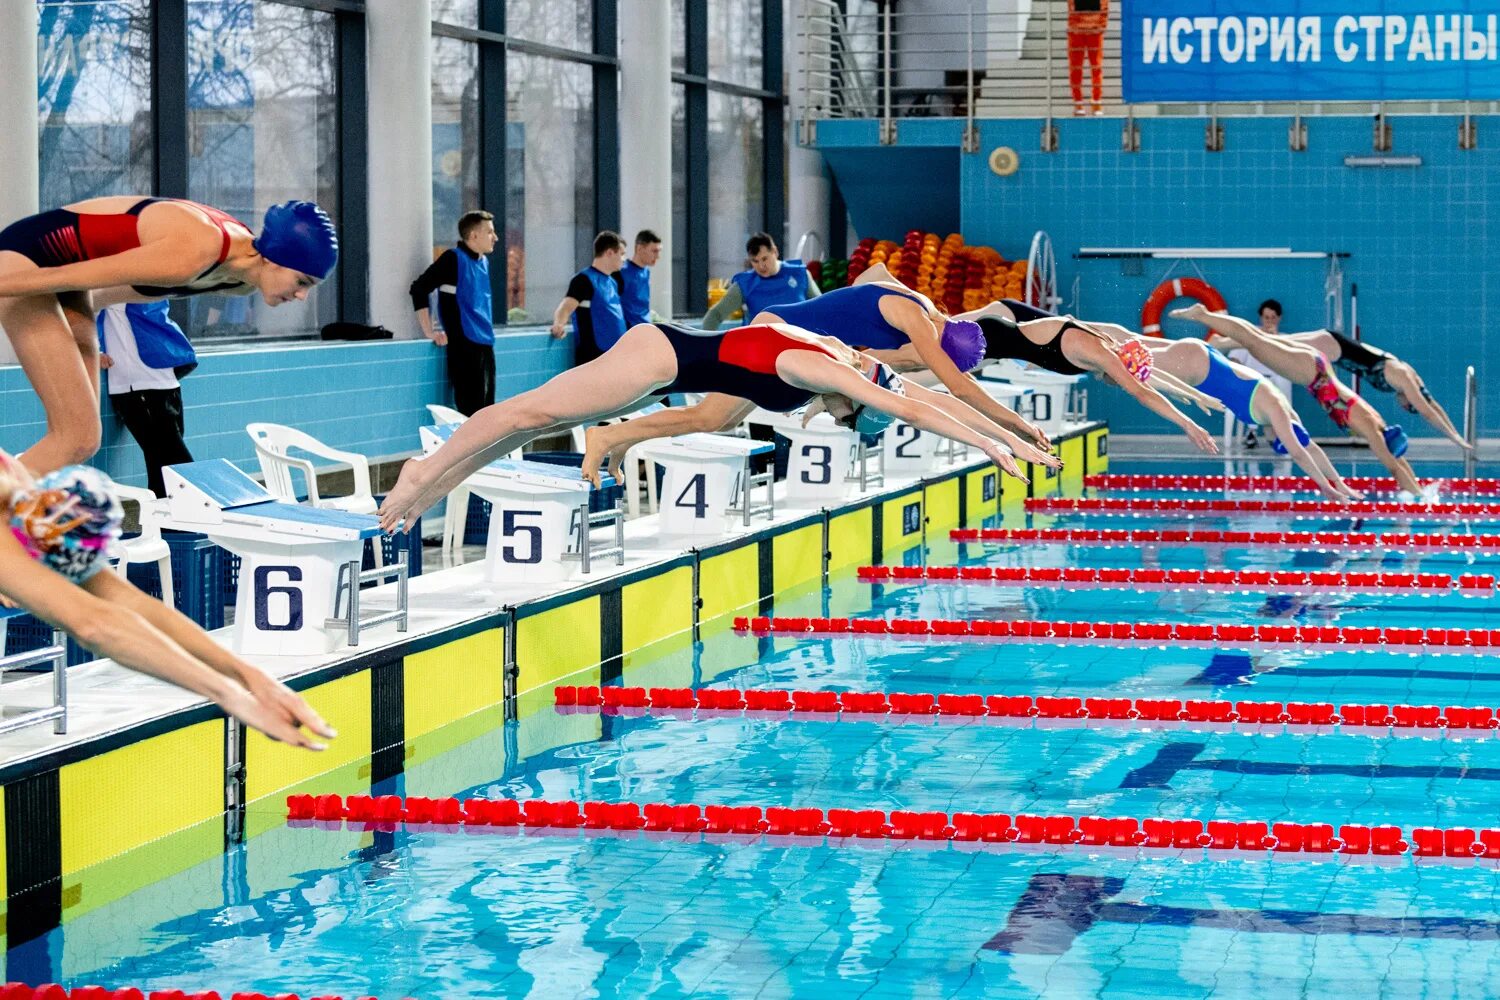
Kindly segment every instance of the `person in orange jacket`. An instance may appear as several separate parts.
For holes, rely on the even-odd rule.
[[[1083,93],[1083,69],[1085,61],[1090,62],[1092,78],[1092,111],[1094,115],[1102,115],[1103,79],[1103,38],[1108,26],[1109,0],[1068,0],[1068,15],[1067,36],[1070,86],[1075,109],[1075,117],[1086,114]]]

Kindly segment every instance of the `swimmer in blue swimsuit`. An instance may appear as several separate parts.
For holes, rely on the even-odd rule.
[[[927,370],[957,399],[982,415],[993,426],[986,432],[1007,445],[1019,459],[1057,469],[1062,465],[1048,450],[1051,444],[1039,429],[993,398],[967,373],[985,358],[984,338],[977,324],[942,315],[925,297],[898,283],[881,268],[868,270],[856,285],[827,292],[811,300],[773,306],[751,318],[753,324],[784,323],[832,338],[864,352],[900,372]],[[615,469],[628,449],[647,440],[690,433],[732,430],[755,408],[746,398],[715,392],[694,406],[669,408],[642,418],[588,429],[583,470],[588,474],[606,462]]]
[[[1201,392],[1223,403],[1227,410],[1243,423],[1266,427],[1271,437],[1271,448],[1276,454],[1288,456],[1315,482],[1326,497],[1338,501],[1362,499],[1363,495],[1349,487],[1336,470],[1323,449],[1313,441],[1296,412],[1278,389],[1254,370],[1230,361],[1216,350],[1199,340],[1164,341],[1159,338],[1136,337],[1152,351],[1154,364]]]

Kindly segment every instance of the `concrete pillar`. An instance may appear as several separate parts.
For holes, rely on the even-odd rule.
[[[0,228],[39,210],[39,159],[37,81],[38,9],[35,0],[0,0],[0,51],[0,136],[6,137],[0,144],[0,176],[6,180],[0,187]],[[0,364],[12,364],[17,361],[8,340],[0,330]]]
[[[830,184],[821,153],[799,143],[799,133],[809,105],[807,67],[810,51],[817,60],[817,53],[826,49],[826,43],[819,42],[817,26],[806,21],[806,4],[801,0],[787,0],[788,5],[784,25],[784,64],[787,68],[790,105],[787,121],[788,167],[788,246],[785,252],[790,255],[805,232],[811,231],[817,234],[817,251],[809,244],[808,254],[826,255],[830,244]]]
[[[661,0],[621,0],[619,12],[621,73],[620,78],[620,158],[622,235],[633,250],[634,233],[647,227],[664,239],[662,254],[651,275],[651,307],[664,317],[672,314],[673,293],[672,156],[671,5]]]
[[[408,285],[432,261],[431,31],[431,0],[369,0],[366,6],[368,51],[370,323],[389,327],[399,338],[421,336],[407,292]]]

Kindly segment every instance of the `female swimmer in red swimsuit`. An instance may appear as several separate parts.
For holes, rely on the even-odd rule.
[[[47,431],[20,459],[35,475],[89,459],[100,444],[98,351],[94,309],[115,302],[187,296],[205,293],[246,294],[257,289],[268,306],[300,300],[332,271],[338,252],[336,233],[327,215],[311,202],[287,202],[268,209],[261,235],[219,210],[184,200],[114,196],[91,199],[22,219],[0,231],[0,322],[46,412]]]

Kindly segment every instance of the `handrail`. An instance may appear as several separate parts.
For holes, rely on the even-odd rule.
[[[1476,369],[1471,365],[1466,368],[1465,384],[1464,437],[1469,446],[1466,451],[1464,460],[1465,478],[1470,479],[1474,477],[1478,448],[1477,416],[1478,403]]]

